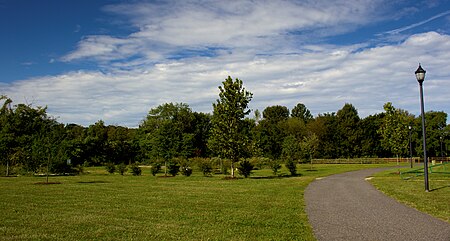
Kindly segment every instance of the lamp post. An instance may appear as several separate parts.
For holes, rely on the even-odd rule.
[[[443,138],[444,137],[440,136],[440,148],[441,152],[440,150],[441,154],[441,160],[442,162],[444,158],[443,151]]]
[[[410,151],[410,168],[413,168],[412,152],[412,127],[410,126],[408,126],[409,132],[409,145],[410,149],[409,147]]]
[[[424,171],[425,191],[429,193],[428,172],[428,162],[426,150],[426,140],[425,119],[424,107],[423,92],[423,83],[425,76],[426,71],[422,68],[420,64],[418,68],[415,72],[416,78],[419,83],[420,91],[421,110],[422,124],[422,133],[423,143],[424,163]]]

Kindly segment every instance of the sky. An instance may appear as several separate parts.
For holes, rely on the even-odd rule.
[[[267,106],[282,105],[291,109],[298,103],[304,103],[313,115],[336,112],[347,103],[354,105],[361,118],[383,112],[383,105],[388,102],[415,115],[420,115],[419,87],[414,73],[420,63],[427,72],[424,84],[425,111],[443,111],[450,114],[450,1],[416,1],[352,0],[320,1],[258,0],[248,1],[200,0],[158,1],[122,0],[0,0],[0,95],[6,95],[15,102],[47,107],[47,113],[61,123],[74,123],[87,126],[101,120],[110,125],[137,127],[146,116],[150,109],[165,103],[186,103],[196,112],[212,113],[212,105],[218,97],[219,87],[228,76],[243,80],[246,89],[254,94],[249,109],[263,111]]]

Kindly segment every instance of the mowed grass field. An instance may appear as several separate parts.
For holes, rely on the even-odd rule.
[[[315,240],[306,215],[303,194],[307,185],[317,177],[366,168],[378,167],[384,165],[343,165],[314,165],[312,171],[309,165],[299,165],[299,177],[273,178],[270,170],[255,171],[253,178],[233,180],[225,180],[222,175],[204,177],[197,171],[190,177],[179,176],[167,178],[151,176],[149,170],[144,167],[142,176],[107,174],[104,168],[88,168],[86,175],[50,177],[49,182],[60,182],[60,184],[40,185],[35,183],[45,182],[45,177],[0,177],[0,240]],[[287,169],[281,170],[287,175]]]
[[[407,180],[402,180],[400,177],[399,171],[406,171],[410,170],[409,168],[395,169],[378,173],[370,181],[375,187],[387,195],[392,197],[405,204],[418,210],[439,218],[450,223],[450,164],[447,164],[445,168],[441,166],[442,167],[433,168],[434,173],[429,173],[429,182],[430,192],[425,192],[424,176],[415,177]]]

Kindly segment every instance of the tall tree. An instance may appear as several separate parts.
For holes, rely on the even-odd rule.
[[[146,158],[162,158],[166,161],[170,161],[173,157],[188,157],[193,155],[194,151],[195,131],[192,125],[194,122],[195,117],[187,104],[183,103],[166,103],[150,110],[148,115],[139,128],[141,139],[140,141],[141,147],[146,153]]]
[[[278,105],[274,105],[276,106],[270,106],[264,109],[263,114],[263,118],[273,123],[277,123],[283,120],[287,120],[289,116],[289,110],[287,107]]]
[[[222,157],[231,159],[231,174],[233,178],[235,176],[234,169],[234,164],[239,161],[239,159],[245,156],[249,147],[249,138],[244,132],[246,125],[244,119],[250,112],[248,105],[252,98],[252,93],[246,90],[243,85],[243,81],[237,78],[234,81],[229,75],[219,88],[220,91],[219,98],[213,105],[212,128],[211,138],[209,143],[211,148]]]
[[[346,103],[341,110],[337,111],[337,122],[338,142],[338,146],[339,156],[344,157],[353,157],[357,156],[360,151],[360,140],[359,125],[360,119],[358,113],[356,109],[353,105]]]
[[[408,126],[412,124],[413,118],[407,111],[395,108],[391,102],[387,102],[384,106],[385,114],[383,122],[379,132],[382,136],[381,143],[384,148],[388,150],[397,157],[403,154],[406,154],[408,149],[409,131]]]
[[[304,121],[304,123],[307,123],[313,119],[313,117],[312,115],[305,105],[301,103],[298,103],[292,110],[291,116],[297,118],[298,118]]]

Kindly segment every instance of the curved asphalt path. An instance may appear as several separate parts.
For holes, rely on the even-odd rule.
[[[333,175],[313,182],[308,186],[305,193],[306,210],[316,238],[320,241],[325,240],[372,240],[405,240],[450,241],[450,224],[406,206],[383,194],[374,188],[365,178],[379,171],[385,170],[387,168],[375,168]]]

